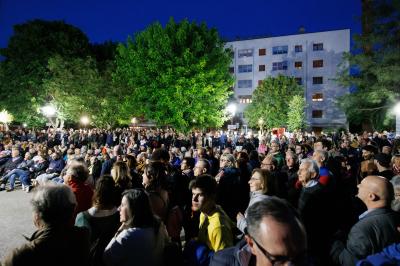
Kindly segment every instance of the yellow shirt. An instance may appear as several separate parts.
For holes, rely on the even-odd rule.
[[[233,223],[220,206],[217,205],[216,210],[212,215],[208,216],[203,213],[200,214],[200,221],[198,239],[201,242],[207,244],[208,248],[216,252],[217,251],[224,249],[228,247],[233,246],[233,236],[232,229],[234,225]]]

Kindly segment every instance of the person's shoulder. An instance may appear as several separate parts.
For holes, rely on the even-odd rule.
[[[228,266],[233,265],[237,265],[237,260],[235,256],[236,248],[237,247],[231,247],[219,251],[215,253],[212,257],[210,261],[210,266],[224,266],[224,265]]]

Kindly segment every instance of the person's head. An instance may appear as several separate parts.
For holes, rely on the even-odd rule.
[[[143,186],[144,186],[146,190],[152,190],[160,188],[166,188],[167,177],[165,165],[160,161],[151,161],[150,163],[145,166],[143,174]]]
[[[122,196],[121,204],[119,208],[120,214],[120,222],[124,224],[125,226],[130,228],[134,227],[143,228],[149,227],[153,227],[155,222],[155,218],[151,208],[150,202],[147,194],[144,190],[140,189],[130,189],[123,192]]]
[[[393,156],[392,159],[392,165],[399,169],[400,169],[400,154],[397,154]]]
[[[165,164],[169,162],[170,158],[169,152],[165,149],[161,148],[158,148],[154,150],[151,156],[151,159],[154,161],[160,161]]]
[[[322,166],[326,165],[328,158],[328,152],[326,150],[318,149],[314,151],[312,159],[316,161],[319,167],[324,167]]]
[[[289,150],[289,151],[286,152],[285,158],[286,164],[289,168],[293,168],[297,163],[298,165],[298,157],[295,152]]]
[[[24,160],[29,160],[33,157],[32,156],[30,152],[26,152],[24,156]]]
[[[61,158],[61,154],[58,152],[54,152],[51,154],[51,158],[54,160],[59,160]]]
[[[93,198],[93,205],[100,209],[108,209],[114,207],[115,197],[115,183],[114,178],[108,175],[103,175],[105,176],[100,177],[96,182]]]
[[[274,153],[278,152],[280,149],[280,143],[277,141],[271,141],[270,148],[271,146],[271,152]]]
[[[183,158],[183,159],[181,163],[181,169],[182,171],[186,170],[190,170],[194,168],[195,164],[195,159],[190,157],[187,157]]]
[[[137,166],[137,161],[135,156],[131,154],[127,154],[129,155],[126,155],[126,162],[129,169],[135,169]]]
[[[392,178],[390,182],[392,183],[394,191],[394,199],[392,202],[391,206],[393,210],[399,212],[400,210],[400,175],[397,175]]]
[[[367,145],[362,148],[362,156],[364,160],[368,160],[374,157],[374,153],[375,154],[377,150],[375,146],[371,145]]]
[[[390,155],[392,151],[392,150],[391,146],[383,146],[382,149],[382,153]]]
[[[268,185],[270,185],[271,184],[272,178],[270,171],[263,169],[257,168],[253,170],[252,175],[248,183],[249,183],[250,188],[250,192],[254,192],[259,191],[263,194],[267,194],[272,187]]]
[[[201,175],[192,180],[189,185],[189,188],[192,192],[192,209],[196,211],[200,211],[204,213],[207,213],[211,211],[215,208],[215,200],[216,196],[217,184],[215,180],[212,176],[208,175]]]
[[[47,183],[47,184],[37,187],[34,192],[31,202],[33,208],[33,212],[34,222],[35,226],[39,228],[45,226],[53,226],[66,225],[72,221],[73,217],[74,211],[77,204],[75,196],[71,189],[67,186],[63,185],[58,185]]]
[[[276,158],[271,154],[268,154],[263,160],[261,163],[261,168],[264,169],[271,171],[272,171],[276,170],[278,166],[278,162]]]
[[[391,159],[392,159],[390,155],[382,153],[380,153],[375,156],[375,163],[377,167],[379,172],[383,171],[384,170],[389,169],[391,166]]]
[[[116,185],[123,186],[129,183],[130,179],[131,181],[130,171],[126,163],[122,161],[116,161],[113,166],[111,170],[111,174],[116,184]]]
[[[234,156],[231,154],[222,154],[220,158],[220,168],[223,168],[234,167],[236,162]]]
[[[305,261],[305,255],[307,247],[307,239],[304,227],[297,216],[296,211],[285,201],[276,197],[270,197],[270,198],[257,202],[248,208],[246,220],[247,224],[246,235],[245,239],[253,254],[256,258],[256,265],[262,265],[266,266],[271,265],[302,265]]]
[[[194,176],[198,176],[209,173],[211,167],[209,161],[205,159],[198,159],[197,163],[195,164],[194,171]]]
[[[368,209],[379,208],[390,206],[391,203],[394,197],[394,193],[392,184],[386,178],[379,176],[372,176],[372,175],[364,178],[358,186],[358,192],[357,197],[362,200]]]
[[[64,181],[67,185],[70,181],[74,181],[78,183],[84,183],[87,179],[89,175],[89,172],[85,164],[81,162],[76,161],[72,161],[69,165],[66,171],[64,178]]]
[[[314,160],[306,158],[306,159],[301,160],[301,163],[299,167],[298,174],[298,178],[299,180],[302,184],[304,186],[310,181],[314,179],[318,176],[319,172],[319,168],[317,162]]]
[[[327,151],[331,149],[332,143],[328,140],[324,138],[319,138],[321,139],[317,139],[314,143],[314,151],[319,150],[323,150]]]
[[[20,154],[20,152],[18,148],[12,148],[11,153],[12,157],[15,158],[19,156]]]

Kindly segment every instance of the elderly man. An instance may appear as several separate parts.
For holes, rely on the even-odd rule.
[[[345,243],[339,240],[335,241],[331,249],[331,256],[334,262],[343,265],[354,265],[357,261],[365,258],[369,255],[379,252],[385,247],[391,244],[400,242],[400,234],[397,229],[400,223],[400,215],[389,208],[394,196],[393,187],[391,183],[383,177],[377,176],[366,176],[358,186],[358,193],[357,197],[361,199],[367,207],[367,211],[362,214],[359,221],[352,227]]]
[[[3,261],[3,266],[20,265],[41,265],[45,266],[56,265],[88,265],[89,245],[89,235],[86,229],[73,226],[73,216],[76,203],[75,197],[71,189],[64,185],[44,185],[36,189],[32,199],[34,223],[38,230],[32,235],[28,242],[20,247],[13,250]]]
[[[210,266],[225,266],[232,265],[236,266],[259,265],[267,266],[270,265],[284,265],[288,264],[301,265],[306,265],[306,259],[305,255],[307,246],[306,235],[304,228],[293,209],[283,200],[276,197],[271,197],[267,199],[256,203],[249,207],[247,215],[247,233],[244,241],[239,242],[235,247],[229,248],[216,253],[211,260]]]

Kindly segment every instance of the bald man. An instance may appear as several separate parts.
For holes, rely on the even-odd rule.
[[[394,196],[392,184],[386,179],[380,176],[366,176],[358,186],[358,192],[357,196],[367,207],[367,211],[360,215],[359,220],[351,229],[346,243],[339,241],[335,241],[331,250],[331,256],[334,262],[341,265],[354,265],[357,261],[365,258],[369,255],[382,251],[383,248],[391,244],[400,242],[400,234],[397,229],[400,224],[400,215],[389,208]]]

